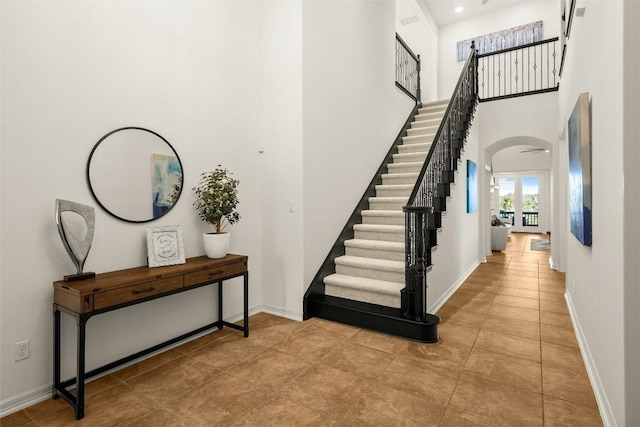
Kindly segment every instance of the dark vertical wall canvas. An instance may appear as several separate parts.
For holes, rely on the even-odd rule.
[[[583,93],[579,96],[573,111],[568,122],[569,156],[569,176],[570,214],[571,232],[584,246],[592,246],[592,209],[591,186],[591,146],[589,93]]]
[[[478,211],[478,196],[477,173],[477,167],[476,163],[470,160],[467,160],[467,213],[472,213]]]

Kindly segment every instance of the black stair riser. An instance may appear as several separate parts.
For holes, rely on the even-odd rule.
[[[441,183],[437,185],[437,192],[439,196],[444,197],[448,197],[451,195],[450,192],[450,185],[445,183]]]
[[[439,317],[428,314],[425,322],[412,321],[403,317],[401,310],[362,302],[327,296],[321,298],[312,298],[309,302],[310,317],[317,317],[361,328],[367,329],[426,343],[433,343],[438,341],[437,327],[440,322]]]

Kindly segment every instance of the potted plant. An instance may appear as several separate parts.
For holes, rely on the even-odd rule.
[[[230,233],[223,231],[227,224],[235,224],[241,217],[236,210],[238,199],[237,189],[239,181],[231,177],[232,173],[219,164],[215,170],[201,174],[199,183],[193,188],[196,198],[194,205],[199,216],[202,220],[210,224],[213,228],[213,232],[203,234],[204,245],[206,254],[209,258],[221,258],[227,255],[230,241]]]

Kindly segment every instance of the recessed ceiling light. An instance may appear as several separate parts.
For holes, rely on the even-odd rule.
[[[461,6],[457,6],[459,7],[456,7],[454,11],[456,12],[454,13],[460,13],[465,9]]]

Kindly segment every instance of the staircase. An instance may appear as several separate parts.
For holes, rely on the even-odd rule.
[[[437,243],[437,231],[442,225],[442,218],[463,152],[466,139],[478,101],[477,53],[472,42],[471,51],[450,101],[439,101],[419,106],[419,96],[415,96],[416,106],[310,285],[304,297],[304,318],[317,317],[423,342],[437,342],[438,317],[427,313],[427,273],[431,265],[431,250]],[[416,69],[419,76],[419,61]]]
[[[335,258],[335,273],[324,277],[325,295],[401,309],[400,291],[405,287],[405,215],[402,209],[407,203],[423,165],[448,104],[448,100],[441,100],[424,105],[419,111],[398,148],[398,153],[392,155],[392,162],[387,165],[388,173],[382,175],[382,185],[375,185],[375,196],[368,198],[368,209],[361,212],[362,222],[353,226],[354,238],[344,241],[344,255]]]

